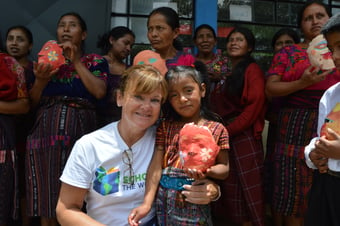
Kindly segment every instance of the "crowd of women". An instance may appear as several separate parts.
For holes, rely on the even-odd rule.
[[[216,53],[217,37],[213,27],[204,23],[195,29],[193,41],[197,49],[197,55],[185,54],[178,40],[180,24],[177,12],[168,7],[157,8],[150,12],[147,22],[147,36],[153,51],[161,58],[168,71],[165,76],[153,65],[127,65],[126,60],[135,41],[135,33],[126,27],[118,26],[99,38],[97,45],[103,54],[85,53],[84,44],[87,34],[87,24],[79,14],[71,12],[62,15],[57,22],[56,39],[63,52],[66,63],[54,70],[50,64],[33,62],[30,58],[34,35],[25,26],[13,26],[6,32],[6,44],[0,55],[0,171],[0,226],[12,225],[16,222],[24,226],[33,225],[32,219],[38,218],[40,226],[73,225],[188,225],[293,226],[314,225],[312,220],[304,221],[308,210],[308,195],[313,182],[313,171],[306,163],[304,151],[311,139],[318,136],[317,130],[319,101],[326,90],[340,80],[340,73],[336,70],[323,71],[311,65],[307,53],[308,44],[320,33],[331,16],[328,6],[319,1],[308,1],[299,12],[297,24],[301,31],[302,38],[292,29],[281,29],[273,36],[272,43],[274,55],[269,70],[263,71],[252,56],[256,41],[253,32],[245,27],[235,25],[226,38],[226,56]],[[186,123],[193,123],[210,131],[219,151],[214,164],[205,171],[186,169],[181,165],[179,133]],[[265,118],[269,123],[267,143],[262,140]],[[269,212],[271,221],[265,219]]]

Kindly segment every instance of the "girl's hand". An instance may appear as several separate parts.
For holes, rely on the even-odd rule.
[[[185,169],[184,170],[186,174],[187,174],[189,178],[194,178],[192,179],[198,180],[206,178],[205,172],[204,174],[201,170],[187,168]]]

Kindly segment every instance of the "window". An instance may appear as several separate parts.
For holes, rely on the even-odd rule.
[[[120,26],[126,26],[133,30],[136,36],[136,41],[131,53],[131,59],[140,51],[146,49],[150,49],[149,42],[147,38],[147,19],[150,12],[155,8],[162,6],[168,6],[174,8],[178,12],[180,19],[180,28],[181,34],[179,37],[179,39],[182,43],[184,47],[188,47],[189,51],[192,45],[193,12],[194,5],[194,1],[184,0],[140,0],[136,1],[132,0],[113,0],[112,4],[111,23],[111,27]]]
[[[300,33],[297,24],[297,16],[301,8],[306,1],[307,0],[226,0],[218,0],[218,30],[231,30],[232,27],[236,25],[241,25],[249,28],[254,33],[256,40],[256,46],[253,55],[263,70],[267,70],[271,61],[272,55],[271,39],[277,30],[283,27],[289,27],[295,29]],[[339,12],[340,12],[340,0],[335,1],[329,0],[323,0],[324,3],[329,5],[333,14]],[[219,34],[218,43],[218,48],[220,51],[225,52],[225,38],[228,33],[223,32]]]
[[[252,30],[256,38],[256,47],[253,55],[264,70],[268,68],[272,55],[271,38],[277,30],[283,27],[290,27],[298,30],[297,25],[297,16],[300,9],[307,0],[214,0],[217,2],[218,44],[218,50],[225,54],[225,38],[234,25],[240,25],[248,27]],[[193,46],[192,39],[192,34],[194,22],[194,8],[195,0],[112,0],[111,27],[118,26],[127,26],[135,32],[136,36],[136,43],[133,48],[131,58],[138,52],[144,49],[149,49],[150,47],[147,37],[147,29],[146,27],[148,14],[155,8],[161,6],[169,6],[175,8],[180,16],[181,32],[179,39],[189,52]],[[329,5],[333,14],[340,11],[340,0],[323,0],[323,2]],[[206,1],[210,4],[215,1]]]

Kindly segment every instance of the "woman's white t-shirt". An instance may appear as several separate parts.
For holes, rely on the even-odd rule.
[[[155,127],[149,128],[141,139],[136,142],[131,148],[132,152],[132,158],[131,160],[133,171],[130,171],[128,161],[123,152],[129,148],[119,134],[117,126],[119,122],[114,122],[98,130],[83,136],[75,144],[67,162],[60,180],[65,183],[73,186],[90,190],[85,198],[87,214],[96,220],[106,225],[117,226],[128,225],[128,215],[132,209],[142,204],[144,196],[146,173],[153,154],[155,141]],[[155,214],[153,207],[148,216],[142,219],[142,223],[151,219]],[[131,173],[134,179],[134,184],[131,184],[130,175]]]

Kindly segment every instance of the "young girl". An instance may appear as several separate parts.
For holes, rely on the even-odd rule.
[[[157,130],[156,143],[156,149],[151,163],[148,170],[147,176],[146,191],[143,204],[132,211],[129,220],[130,225],[138,225],[138,220],[148,213],[153,203],[159,182],[161,181],[156,200],[156,207],[158,222],[161,225],[212,225],[209,205],[199,205],[190,203],[184,196],[186,192],[181,192],[182,188],[181,184],[189,184],[189,177],[196,178],[195,184],[200,183],[204,177],[208,177],[222,180],[226,178],[229,171],[229,167],[227,150],[229,149],[228,134],[224,126],[218,122],[219,117],[207,109],[208,78],[207,73],[200,73],[205,69],[204,64],[200,62],[195,62],[196,67],[186,66],[177,66],[169,70],[166,76],[169,87],[168,110],[166,114],[165,120],[161,122]],[[178,145],[180,131],[185,124],[191,122],[200,126],[205,126],[210,129],[216,142],[219,146],[220,150],[216,158],[215,165],[211,167],[204,173],[185,173],[189,171],[183,169],[180,160]],[[164,178],[170,179],[164,184]]]

